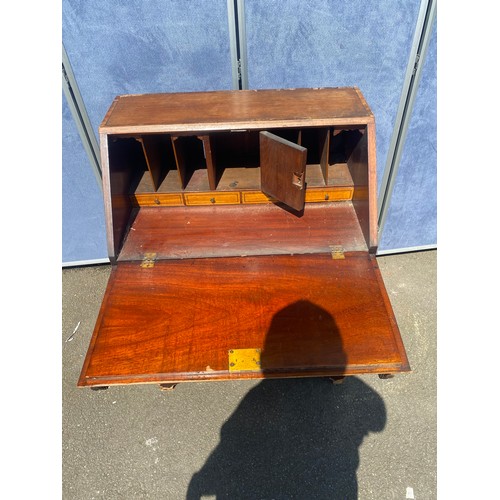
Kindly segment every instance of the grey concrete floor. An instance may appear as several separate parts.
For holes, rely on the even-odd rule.
[[[63,498],[67,500],[90,499],[181,499],[185,498],[250,499],[407,499],[428,500],[436,497],[436,250],[378,257],[381,270],[413,371],[384,381],[373,375],[350,377],[341,385],[333,385],[322,379],[271,380],[180,384],[173,392],[162,392],[156,385],[113,387],[103,391],[76,388],[77,382],[110,272],[108,265],[63,270],[62,351]]]

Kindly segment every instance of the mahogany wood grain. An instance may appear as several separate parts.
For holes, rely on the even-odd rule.
[[[298,254],[320,252],[328,252],[331,245],[341,245],[348,251],[368,250],[351,202],[328,202],[308,204],[300,218],[275,204],[247,205],[165,207],[140,207],[119,255],[119,261],[141,260],[145,253],[157,253],[158,258],[191,258],[241,256],[245,255]]]
[[[306,171],[307,149],[266,131],[260,133],[260,155],[261,189],[263,193],[276,199],[297,211],[303,210],[305,201]]]
[[[373,254],[370,254],[370,258],[373,266],[374,273],[378,283],[386,309],[388,313],[388,318],[392,326],[394,333],[394,338],[397,348],[401,355],[402,364],[409,368],[409,362],[407,356],[397,323],[387,291],[385,287],[383,279],[376,258]],[[384,374],[390,378],[392,374]]]
[[[385,288],[378,277],[375,260],[365,252],[349,254],[345,260],[334,260],[327,254],[157,261],[153,268],[142,268],[135,262],[121,263],[114,267],[79,382],[80,386],[138,383],[170,383],[193,380],[221,380],[245,378],[316,376],[337,376],[360,373],[389,373],[409,370],[408,362],[391,309],[387,305]],[[230,371],[228,354],[231,349],[261,349],[261,368],[250,371]]]
[[[132,95],[117,96],[99,131],[113,134],[126,133],[183,132],[242,129],[265,129],[269,127],[326,126],[341,124],[365,124],[373,121],[373,114],[356,88],[341,88],[266,90],[250,90]]]

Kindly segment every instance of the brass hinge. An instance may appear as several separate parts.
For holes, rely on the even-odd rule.
[[[340,245],[331,245],[329,246],[331,251],[332,259],[337,260],[341,259],[345,259],[344,250],[342,246]]]
[[[157,254],[155,253],[145,253],[142,261],[140,265],[140,267],[145,268],[150,268],[154,267],[154,265],[156,258]]]

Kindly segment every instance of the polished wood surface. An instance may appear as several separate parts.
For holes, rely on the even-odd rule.
[[[351,202],[316,203],[308,204],[300,217],[275,204],[252,205],[196,206],[194,201],[193,206],[177,207],[141,207],[136,214],[119,256],[119,261],[138,260],[142,259],[145,253],[156,253],[158,257],[171,259],[280,254],[298,254],[320,252],[329,252],[330,246],[341,245],[347,251],[367,251],[366,243]]]
[[[79,381],[80,386],[154,382],[165,383],[186,380],[224,380],[236,378],[315,376],[335,376],[360,373],[387,373],[410,370],[383,284],[380,280],[375,259],[364,252],[347,254],[345,260],[333,260],[330,254],[193,259],[156,262],[153,268],[143,268],[136,262],[121,263],[114,268]],[[237,349],[260,349],[260,367],[244,371],[230,371],[229,351]]]
[[[324,126],[340,124],[365,124],[373,121],[373,115],[357,88],[343,88],[260,90],[250,90],[157,94],[126,95],[117,97],[101,125],[100,132],[114,133],[182,132],[240,129],[263,129],[274,126],[303,126],[305,121],[310,126]]]
[[[377,235],[375,121],[365,100],[358,88],[204,92],[121,96],[115,99],[100,128],[104,199],[109,253],[113,269],[78,385],[97,387],[114,384],[145,383],[174,384],[180,381],[275,377],[337,376],[367,373],[392,373],[410,370],[392,309],[375,258]],[[273,155],[285,143],[301,158]],[[265,175],[276,176],[273,190],[266,190]],[[300,204],[286,197],[295,189],[301,190]],[[259,148],[259,136],[273,140]]]

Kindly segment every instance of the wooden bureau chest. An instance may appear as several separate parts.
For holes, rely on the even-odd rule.
[[[128,95],[116,97],[100,128],[107,243],[112,271],[78,385],[98,387],[120,384],[144,383],[173,384],[184,381],[228,380],[243,378],[338,376],[368,373],[388,374],[410,370],[406,353],[376,261],[377,238],[375,118],[358,88],[305,89]]]

